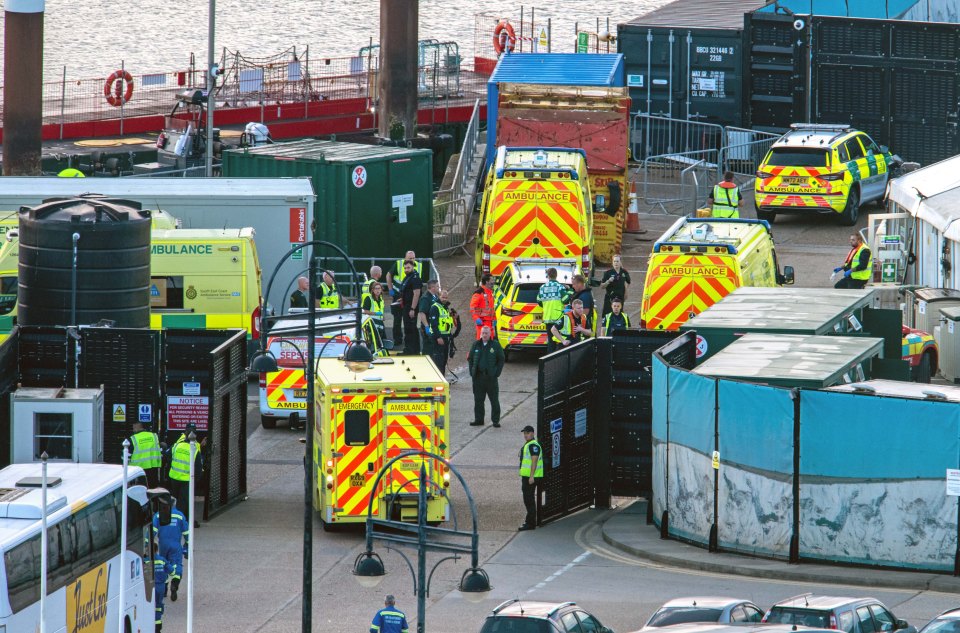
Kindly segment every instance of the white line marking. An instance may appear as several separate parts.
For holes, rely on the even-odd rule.
[[[551,582],[575,567],[590,555],[590,551],[584,551],[571,562],[565,565],[560,569],[556,571],[539,583],[527,590],[527,594],[532,593],[538,589],[545,587],[547,583]]]

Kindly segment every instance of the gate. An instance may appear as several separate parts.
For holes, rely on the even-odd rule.
[[[601,508],[609,507],[612,496],[638,497],[652,492],[652,355],[678,335],[674,332],[627,331],[615,333],[614,338],[596,338],[559,351],[540,359],[537,436],[543,448],[544,476],[540,488],[538,523],[542,524],[562,517],[593,504]]]
[[[597,385],[596,340],[591,339],[541,358],[539,363],[537,437],[543,449],[544,475],[538,489],[538,524],[543,524],[589,506],[594,503],[591,433],[591,426],[599,422],[595,409],[597,399],[593,394]]]

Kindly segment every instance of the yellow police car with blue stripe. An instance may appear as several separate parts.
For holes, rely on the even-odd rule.
[[[885,147],[877,145],[868,135],[847,125],[807,124],[793,124],[790,131],[773,143],[758,169],[755,182],[754,199],[758,218],[772,223],[778,213],[818,213],[838,216],[844,225],[854,225],[859,217],[859,210],[862,205],[883,199],[891,172],[903,162]]]

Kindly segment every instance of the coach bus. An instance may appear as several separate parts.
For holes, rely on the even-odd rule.
[[[50,633],[126,633],[154,630],[153,577],[149,542],[151,517],[146,492],[146,481],[142,468],[128,468],[128,521],[127,542],[121,558],[121,504],[123,500],[123,468],[117,465],[61,463],[50,462],[48,466],[47,514],[48,532],[47,597],[45,607],[46,630]],[[41,617],[40,593],[41,545],[41,463],[12,465],[0,470],[0,549],[3,563],[0,569],[0,633],[39,632]],[[125,574],[124,619],[123,630],[118,630],[120,574]]]

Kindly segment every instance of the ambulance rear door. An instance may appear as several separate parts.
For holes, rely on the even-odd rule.
[[[436,453],[435,409],[433,399],[388,399],[384,401],[386,461],[408,451],[424,451]],[[401,458],[394,463],[385,477],[387,482],[386,494],[417,495],[420,489],[419,474],[422,462],[426,462],[428,478],[434,479],[436,465],[433,460],[410,456]],[[427,494],[436,495],[439,491],[427,489]]]
[[[373,482],[382,465],[382,432],[380,428],[382,417],[377,394],[351,393],[340,395],[334,395],[330,409],[330,427],[334,469],[334,482],[332,498],[333,510],[336,519],[365,520],[373,489]],[[373,495],[373,515],[377,516],[379,511],[380,494]]]

